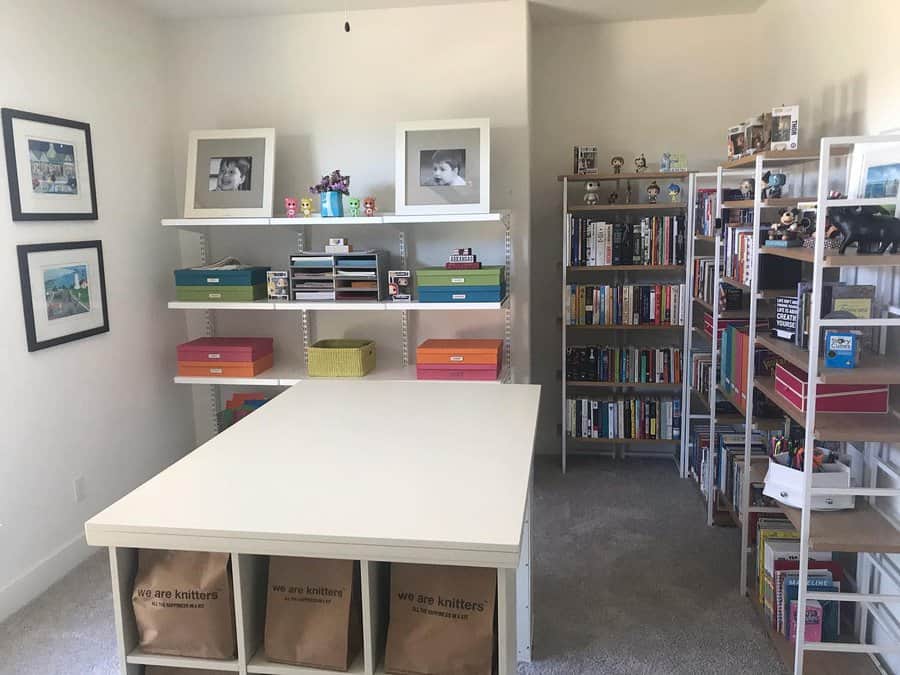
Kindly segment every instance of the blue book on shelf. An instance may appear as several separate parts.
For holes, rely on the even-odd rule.
[[[822,642],[838,642],[840,622],[840,603],[836,601],[828,601],[820,601],[823,609],[822,632]],[[789,617],[791,602],[797,600],[799,589],[799,576],[788,576],[784,581],[783,604],[784,617]],[[826,576],[808,576],[807,591],[824,592],[839,592],[839,584]]]

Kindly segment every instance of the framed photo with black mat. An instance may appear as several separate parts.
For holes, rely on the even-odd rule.
[[[490,209],[490,120],[486,118],[474,118],[401,123],[396,126],[396,202],[395,209],[398,214],[427,215],[462,213],[487,213]]]
[[[32,352],[109,331],[105,282],[101,240],[18,245],[17,249],[28,351]]]
[[[273,212],[273,196],[275,149],[275,130],[271,128],[249,129],[192,131],[189,135],[184,218],[196,218],[271,217]]]
[[[90,124],[12,109],[3,108],[1,113],[12,217],[14,221],[93,220],[98,219]]]

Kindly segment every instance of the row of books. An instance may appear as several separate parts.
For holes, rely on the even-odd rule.
[[[720,318],[718,324],[718,338],[720,342],[724,331],[729,327],[745,329],[749,326],[749,318]],[[703,329],[707,336],[712,337],[713,324],[714,324],[712,312],[705,312],[703,318]],[[763,318],[758,318],[757,325],[757,333],[766,333],[769,329],[771,320]]]
[[[703,188],[697,190],[696,215],[695,229],[697,234],[704,236],[715,236],[716,216],[716,189],[712,188]]]
[[[715,386],[716,378],[715,373],[712,372],[712,353],[698,352],[691,355],[691,386],[693,390],[705,397],[709,395],[710,386]]]
[[[752,349],[754,356],[754,369],[751,375],[755,377],[774,377],[775,368],[778,363],[784,363],[784,360],[763,347],[754,349],[750,342],[746,329],[728,326],[722,334],[720,356],[720,383],[723,390],[733,396],[742,410],[746,408],[747,401],[748,363],[749,355]],[[758,417],[776,417],[781,415],[781,411],[765,397],[760,395],[754,398],[754,414]]]
[[[565,266],[654,265],[684,265],[685,253],[685,222],[683,216],[657,216],[644,218],[638,223],[610,223],[567,214],[567,235],[569,244]]]
[[[567,400],[568,435],[575,438],[610,439],[633,440],[637,439],[654,440],[652,439],[679,440],[681,432],[681,401],[677,399],[643,398],[633,397],[618,397],[614,399],[596,399],[580,398]]]
[[[565,316],[568,325],[683,325],[683,311],[686,297],[684,284],[655,285],[593,286],[570,284],[566,296]]]
[[[758,587],[758,599],[772,628],[793,641],[796,636],[798,609],[800,541],[798,530],[784,517],[767,517],[758,519],[756,526],[756,548]],[[810,601],[802,611],[807,620],[803,639],[810,642],[835,642],[839,640],[841,619],[841,603],[837,600]],[[833,559],[832,552],[809,551],[807,591],[839,593],[846,582],[846,574],[841,564]]]
[[[566,377],[568,381],[631,383],[669,383],[678,384],[682,381],[681,348],[675,346],[658,348],[619,347],[611,346],[575,346],[566,348]]]
[[[696,257],[694,261],[694,269],[692,290],[693,296],[709,305],[719,304],[719,311],[738,310],[743,309],[743,290],[723,283],[715,275],[715,263],[713,257]]]
[[[754,249],[753,244],[753,230],[752,226],[725,227],[724,264],[723,275],[748,287],[751,283],[753,266],[752,262]]]

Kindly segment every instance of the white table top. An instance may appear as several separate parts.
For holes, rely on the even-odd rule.
[[[87,539],[91,545],[228,551],[242,553],[311,555],[391,561],[436,562],[513,567],[517,564],[533,454],[540,388],[532,384],[485,387],[481,383],[435,382],[314,381],[297,384],[85,523]]]

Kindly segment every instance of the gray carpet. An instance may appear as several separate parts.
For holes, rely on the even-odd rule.
[[[738,534],[735,529],[705,528],[701,502],[692,483],[678,480],[671,463],[586,459],[575,461],[563,477],[554,463],[542,459],[536,469],[534,595],[535,617],[535,664],[519,666],[521,675],[779,674],[785,672],[747,602],[738,596]],[[100,552],[0,626],[0,674],[5,675],[111,675],[117,672],[107,554]]]

